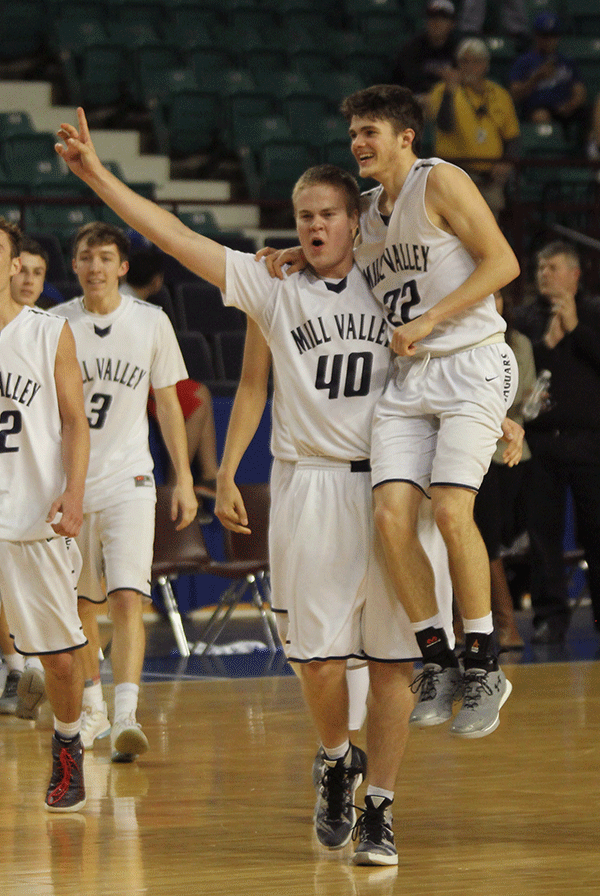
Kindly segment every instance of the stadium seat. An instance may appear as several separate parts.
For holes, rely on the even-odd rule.
[[[183,330],[201,332],[205,337],[216,332],[245,329],[245,315],[238,309],[224,305],[220,291],[217,287],[204,281],[200,281],[196,283],[183,283],[176,286],[174,290],[174,300],[178,317],[184,324]]]

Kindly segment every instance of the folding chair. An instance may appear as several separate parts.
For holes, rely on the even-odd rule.
[[[193,652],[203,655],[213,646],[239,603],[248,597],[260,615],[268,648],[272,653],[276,653],[277,628],[271,612],[265,609],[265,604],[270,608],[271,598],[269,578],[268,539],[268,523],[270,503],[269,483],[238,485],[247,511],[252,535],[246,535],[224,530],[225,561],[212,561],[204,572],[234,580],[221,595],[216,606]],[[197,648],[202,644],[202,649]]]
[[[188,526],[178,532],[171,518],[171,504],[172,488],[168,486],[157,486],[157,494],[154,549],[151,578],[153,583],[158,589],[162,598],[165,611],[169,619],[180,654],[185,657],[191,654],[180,613],[171,582],[181,574],[194,574],[203,573],[211,563],[200,524],[195,520]]]

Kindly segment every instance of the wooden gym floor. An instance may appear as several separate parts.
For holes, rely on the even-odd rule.
[[[279,659],[270,664],[260,652],[254,666],[245,658],[182,662],[172,655],[173,642],[167,623],[148,621],[148,654],[138,716],[150,741],[151,751],[132,765],[111,765],[108,740],[84,757],[88,802],[82,813],[62,816],[47,814],[42,805],[48,778],[51,716],[46,704],[37,723],[0,716],[0,894],[15,896],[224,896],[231,894],[270,896],[509,896],[597,896],[600,890],[600,807],[598,778],[600,721],[600,666],[595,660],[600,641],[590,629],[588,607],[578,610],[565,647],[540,657],[527,648],[523,655],[508,655],[503,665],[515,688],[495,733],[481,740],[465,741],[449,737],[448,726],[412,733],[397,787],[394,825],[399,855],[399,869],[359,868],[349,865],[351,849],[330,853],[314,842],[311,821],[314,797],[309,776],[317,742],[302,702],[298,683]],[[259,628],[242,620],[229,629],[227,640],[260,637]],[[112,703],[109,664],[103,664],[109,707]],[[526,614],[520,614],[519,624],[526,637],[531,628]],[[199,626],[186,623],[193,639]]]

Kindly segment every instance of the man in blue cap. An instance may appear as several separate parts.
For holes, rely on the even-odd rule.
[[[533,23],[534,40],[532,49],[517,57],[510,71],[510,91],[522,120],[540,123],[559,121],[568,129],[572,123],[579,126],[584,124],[587,92],[575,62],[561,54],[558,49],[561,24],[557,15],[553,12],[546,11],[538,14]]]

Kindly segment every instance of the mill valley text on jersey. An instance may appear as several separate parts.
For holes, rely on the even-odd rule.
[[[135,390],[147,375],[148,371],[138,366],[117,358],[103,357],[97,357],[92,360],[81,359],[81,365],[84,384],[98,380],[115,382]]]
[[[299,354],[332,341],[332,336],[347,340],[365,341],[388,347],[387,322],[378,315],[366,313],[338,313],[332,315],[332,319],[325,322],[320,314],[314,319],[307,320],[291,332]]]

